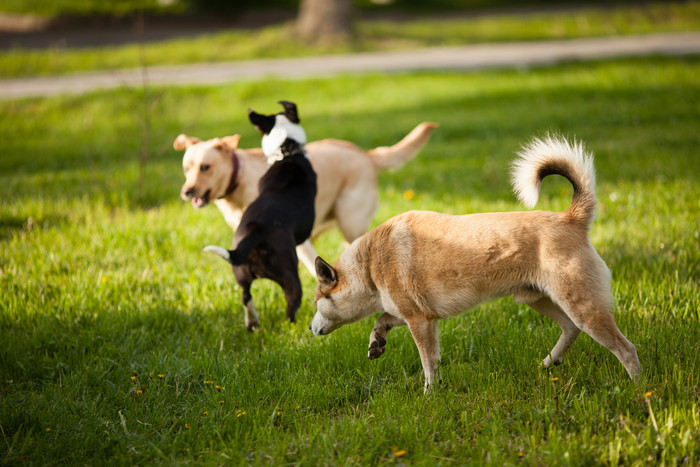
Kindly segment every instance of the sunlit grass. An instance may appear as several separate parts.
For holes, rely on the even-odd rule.
[[[330,465],[411,464],[532,464],[555,465],[699,463],[698,391],[700,192],[698,185],[700,60],[658,58],[581,64],[521,71],[384,75],[289,81],[277,80],[222,86],[98,92],[86,96],[0,102],[0,135],[4,143],[0,175],[0,452],[5,463],[228,463]],[[432,396],[423,396],[420,358],[406,329],[391,332],[386,354],[374,362],[366,358],[371,319],[344,327],[328,337],[314,337],[307,328],[313,314],[313,278],[301,267],[304,295],[296,326],[285,322],[281,289],[266,281],[256,282],[254,293],[262,328],[254,334],[245,331],[239,295],[229,267],[220,259],[201,254],[203,244],[229,245],[232,237],[216,207],[196,211],[177,198],[181,183],[180,154],[170,148],[180,131],[205,138],[240,132],[243,147],[257,146],[259,136],[246,120],[246,108],[272,112],[281,98],[297,101],[309,139],[337,136],[367,147],[394,143],[421,120],[441,123],[424,152],[400,170],[380,174],[381,206],[373,225],[407,209],[431,209],[454,213],[521,210],[508,186],[508,164],[521,143],[551,130],[582,139],[597,158],[599,209],[590,238],[612,271],[616,321],[638,350],[645,378],[638,386],[630,382],[617,359],[587,336],[581,336],[560,366],[544,371],[537,366],[559,335],[555,323],[506,298],[441,323],[442,385]],[[566,182],[547,178],[538,209],[566,209],[572,192]],[[153,98],[146,185],[138,187],[139,156],[144,128],[143,100]],[[317,251],[332,262],[343,250],[340,235],[334,231],[318,240]]]

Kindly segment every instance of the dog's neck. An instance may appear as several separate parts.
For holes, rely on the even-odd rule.
[[[287,137],[280,147],[271,155],[267,156],[267,160],[270,165],[287,157],[298,155],[304,156],[308,158],[308,156],[305,150],[305,145]]]
[[[232,172],[230,180],[225,192],[219,199],[223,198],[233,193],[238,186],[238,176],[240,164],[239,160],[234,150],[231,150]]]

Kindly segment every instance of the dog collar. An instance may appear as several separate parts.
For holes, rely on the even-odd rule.
[[[237,180],[239,169],[239,160],[235,152],[236,151],[231,151],[231,156],[233,168],[231,177],[227,188],[224,194],[219,198],[223,198],[229,195],[237,188],[238,184]]]
[[[304,155],[308,160],[308,155],[305,150],[305,144],[296,141],[289,138],[288,137],[278,149],[274,152],[267,156],[267,160],[269,165],[281,160],[286,157],[290,156],[299,155]]]

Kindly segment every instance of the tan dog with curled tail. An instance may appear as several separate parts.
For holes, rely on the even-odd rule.
[[[358,239],[342,254],[333,267],[318,257],[316,263],[318,282],[315,299],[317,310],[310,327],[316,335],[327,334],[344,325],[383,310],[370,336],[369,358],[377,358],[384,352],[387,334],[392,327],[407,325],[416,343],[424,370],[426,391],[437,382],[439,356],[438,321],[467,310],[483,302],[512,294],[516,302],[527,304],[542,314],[551,318],[561,327],[562,333],[557,343],[541,364],[546,367],[559,362],[582,330],[615,355],[633,379],[640,376],[640,366],[635,347],[619,330],[611,313],[613,302],[610,271],[589,241],[588,232],[594,216],[596,203],[593,159],[580,144],[571,144],[562,138],[549,137],[542,140],[536,139],[522,150],[514,164],[513,183],[516,194],[526,206],[533,207],[538,199],[541,180],[548,175],[561,174],[573,184],[574,192],[570,207],[562,212],[539,211],[458,215],[413,211],[394,217]]]

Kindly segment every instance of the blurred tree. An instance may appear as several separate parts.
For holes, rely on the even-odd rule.
[[[350,37],[352,30],[352,0],[301,0],[296,25],[297,34],[302,41],[314,43],[344,40]]]

